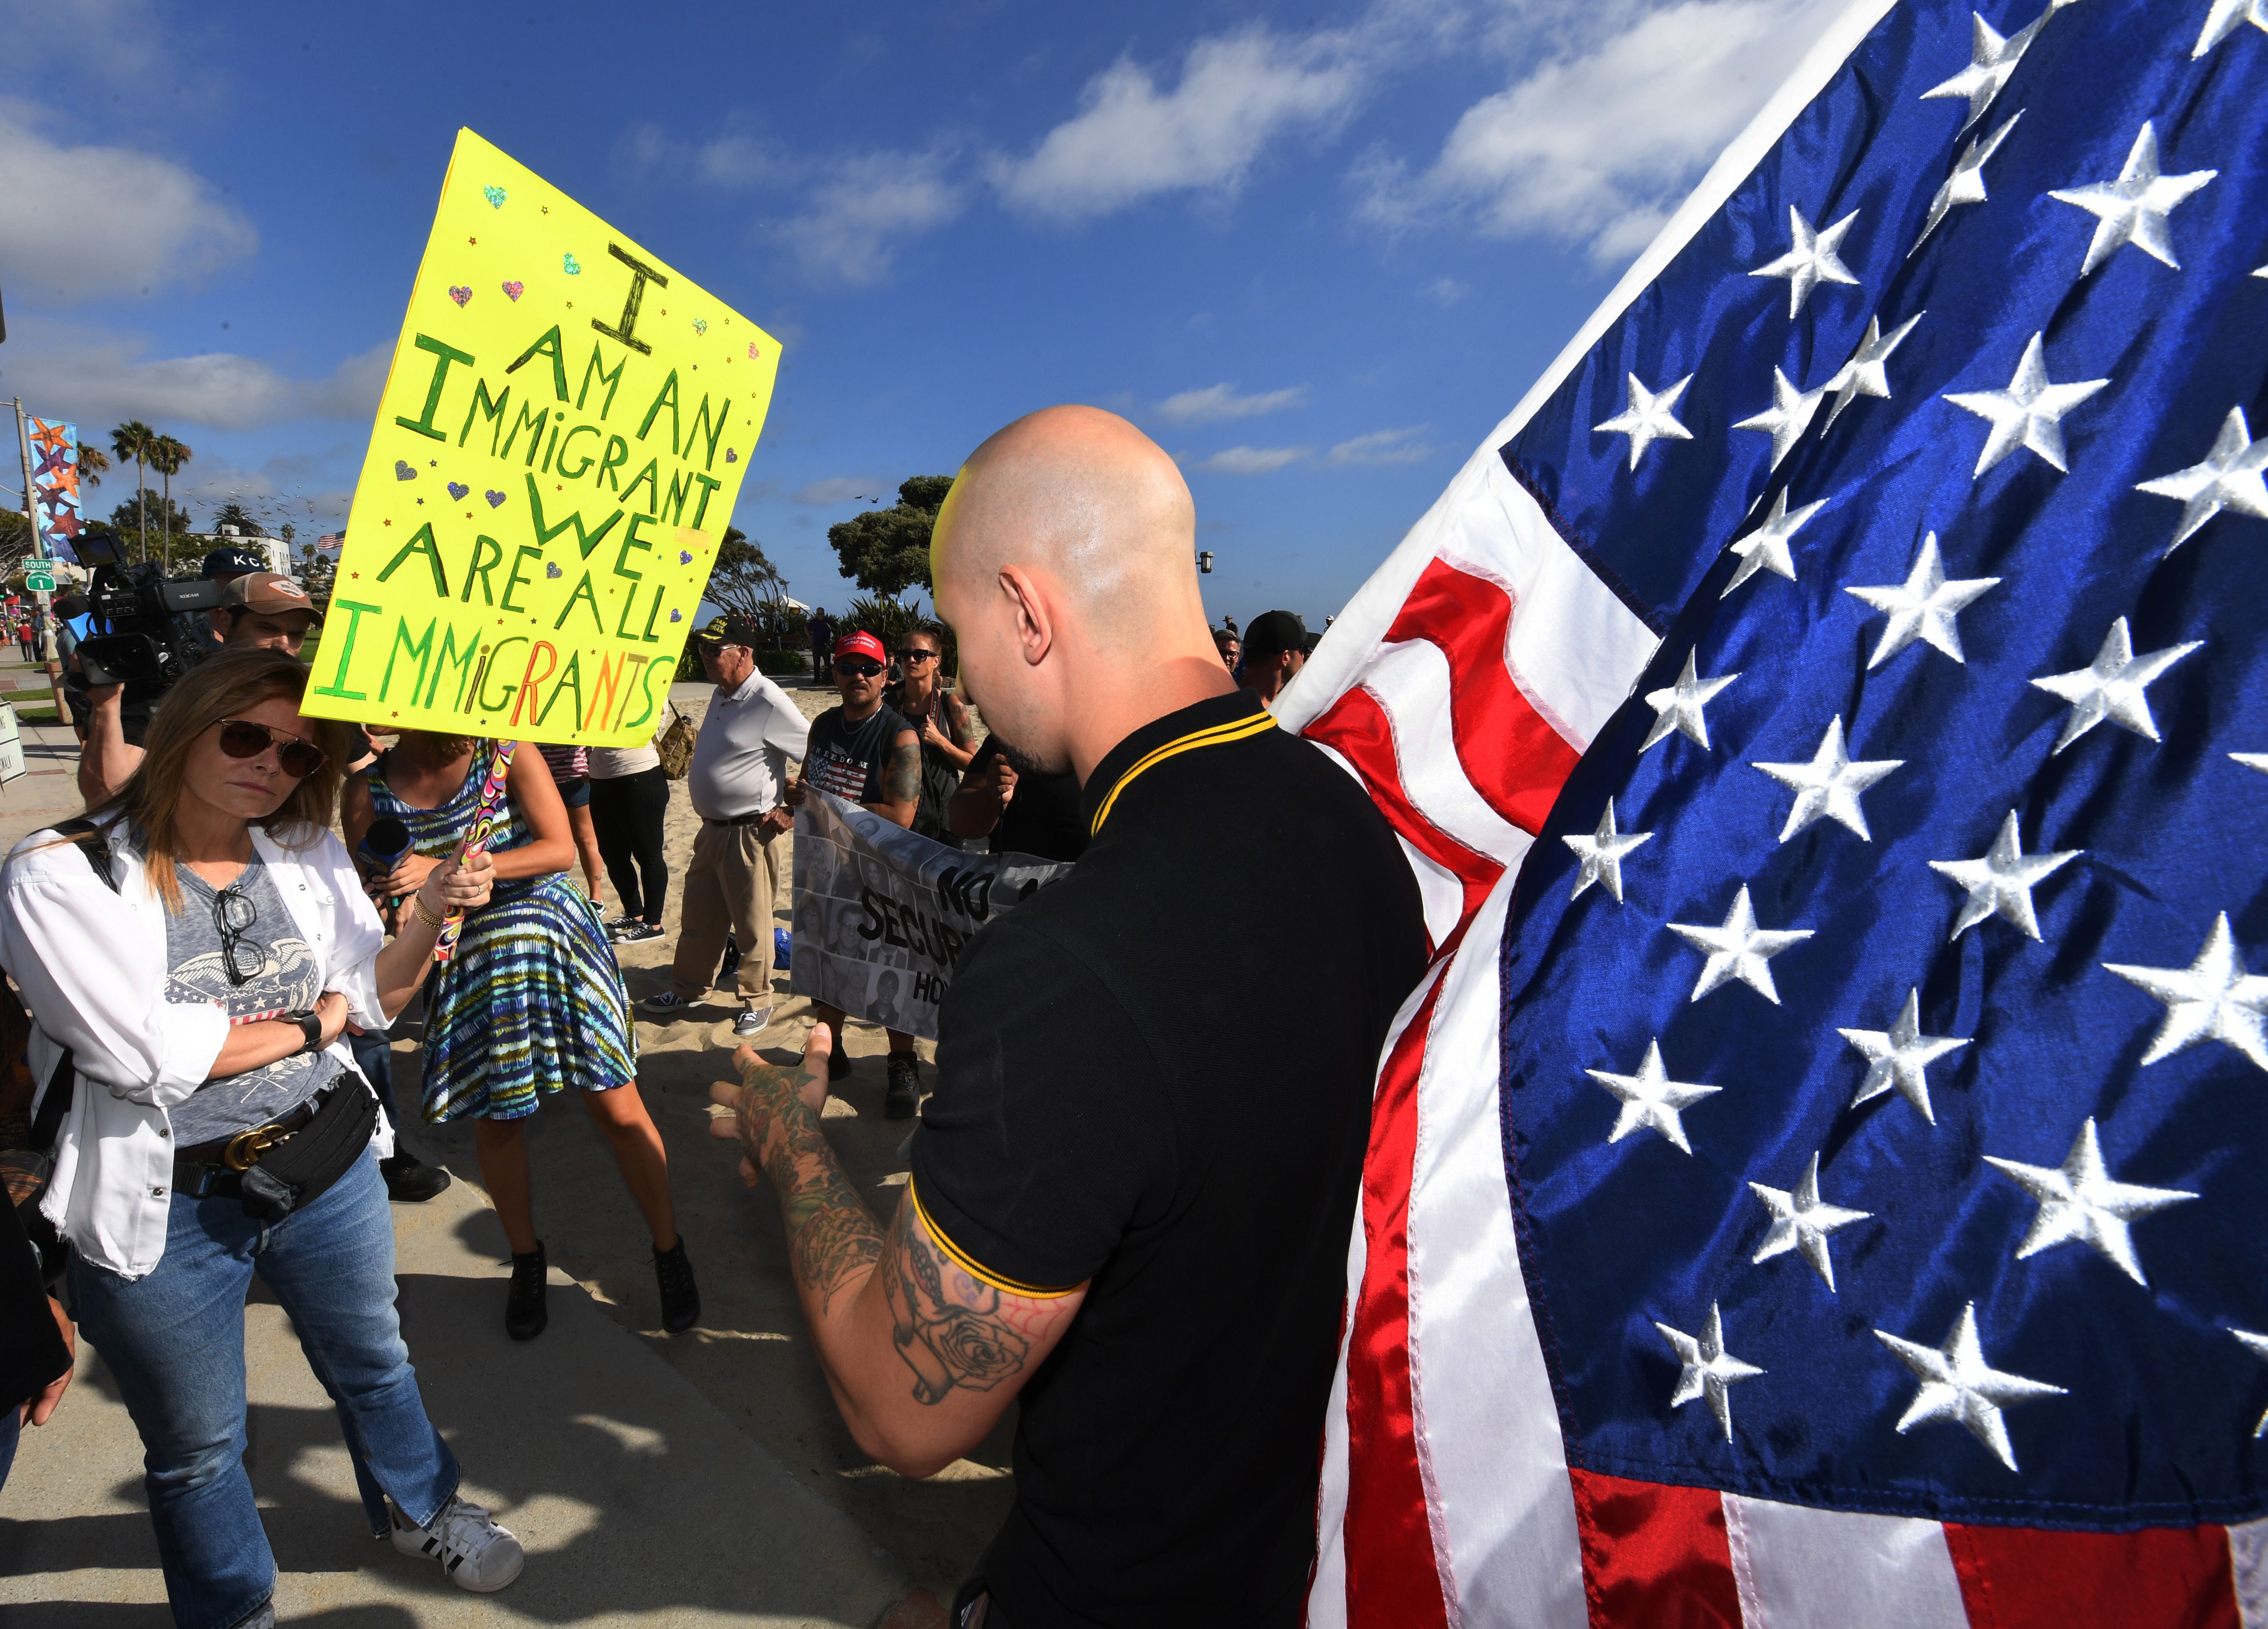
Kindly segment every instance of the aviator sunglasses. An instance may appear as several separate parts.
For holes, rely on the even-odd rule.
[[[293,734],[254,721],[238,719],[224,719],[219,722],[218,745],[227,756],[239,760],[258,757],[272,742],[277,747],[277,762],[284,773],[296,778],[304,778],[318,770],[327,760],[320,749]]]
[[[865,658],[852,658],[837,660],[835,664],[836,670],[858,677],[870,677],[881,673],[883,669],[882,665]]]

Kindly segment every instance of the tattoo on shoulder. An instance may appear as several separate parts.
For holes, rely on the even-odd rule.
[[[913,1374],[915,1400],[929,1406],[940,1403],[955,1389],[984,1392],[1023,1373],[1046,1305],[1008,1294],[971,1276],[936,1249],[915,1225],[912,1205],[902,1204],[892,1227],[880,1263],[896,1350]]]
[[[885,764],[883,778],[884,801],[894,803],[917,801],[920,793],[922,761],[918,740],[909,732],[904,732],[893,745]]]

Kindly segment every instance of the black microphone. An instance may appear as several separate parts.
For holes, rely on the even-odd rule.
[[[357,851],[366,877],[373,881],[388,874],[412,846],[411,835],[405,822],[396,817],[383,816],[372,821]]]

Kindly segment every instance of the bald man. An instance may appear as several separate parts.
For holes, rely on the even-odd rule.
[[[747,1179],[769,1175],[781,1199],[801,1301],[836,1397],[861,1448],[906,1476],[931,1474],[976,1447],[1020,1395],[1013,1510],[955,1603],[956,1629],[1299,1624],[1313,1552],[1320,1452],[1375,1066],[1394,1015],[1425,965],[1420,899],[1390,830],[1354,781],[1234,686],[1214,649],[1193,571],[1194,505],[1172,460],[1120,417],[1069,406],[1017,420],[972,453],[939,512],[932,554],[937,607],[957,634],[964,683],[1020,770],[1077,776],[1092,840],[1072,873],[977,934],[963,955],[941,1010],[936,1088],[912,1142],[911,1179],[886,1233],[834,1161],[820,1124],[832,1036],[816,1027],[799,1072],[773,1068],[742,1049],[743,1087],[718,1088],[736,1109]],[[1247,936],[1204,930],[1222,918],[1262,931],[1298,956],[1246,955]]]

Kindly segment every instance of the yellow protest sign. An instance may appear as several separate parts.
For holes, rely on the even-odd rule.
[[[595,745],[637,745],[651,735],[769,407],[779,353],[770,335],[470,130],[460,130],[376,418],[303,711],[388,727]]]

